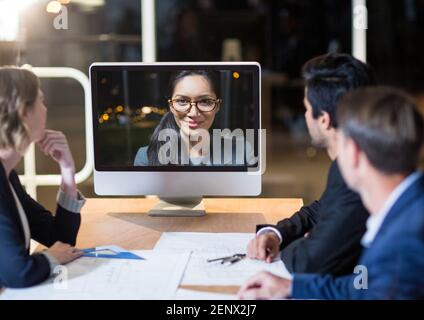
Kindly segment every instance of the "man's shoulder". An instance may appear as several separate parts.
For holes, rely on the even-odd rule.
[[[403,212],[401,212],[399,219],[405,221],[402,224],[396,223],[392,226],[401,228],[405,226],[405,227],[409,227],[412,229],[416,229],[420,233],[424,234],[424,187],[419,189],[421,189],[421,193],[407,205],[407,206],[403,208]]]
[[[400,211],[399,216],[398,214],[399,219],[405,219],[411,222],[409,224],[413,222],[422,224],[424,221],[424,175],[421,174],[417,181],[410,186],[405,192],[397,201],[401,204],[398,206],[394,205],[395,211]]]
[[[418,181],[411,189],[406,190],[405,194],[398,199],[398,203],[395,203],[392,209],[388,214],[382,226],[380,235],[385,238],[386,242],[402,243],[404,241],[410,242],[411,241],[423,241],[424,227],[424,178],[422,181]]]

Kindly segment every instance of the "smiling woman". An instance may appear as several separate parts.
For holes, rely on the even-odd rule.
[[[219,97],[217,82],[216,78],[213,73],[201,70],[186,70],[178,73],[171,79],[170,86],[171,97],[168,101],[169,105],[169,110],[163,117],[151,136],[149,145],[139,149],[134,161],[134,165],[138,166],[155,165],[161,165],[165,163],[161,159],[160,154],[161,147],[167,143],[166,141],[161,141],[161,132],[173,130],[176,136],[175,142],[177,151],[179,145],[188,146],[190,162],[196,162],[207,155],[201,153],[203,150],[195,147],[202,141],[192,141],[189,136],[200,136],[203,130],[207,131],[211,129],[216,115],[219,111],[222,100]],[[173,163],[181,163],[178,152],[174,155],[179,159],[174,159]]]

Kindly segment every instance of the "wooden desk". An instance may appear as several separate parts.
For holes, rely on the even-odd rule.
[[[77,247],[84,248],[110,244],[115,244],[127,249],[152,249],[163,232],[247,232],[254,233],[256,224],[273,223],[290,216],[301,207],[304,202],[300,199],[241,198],[205,199],[206,216],[189,218],[183,217],[149,217],[147,213],[157,202],[157,198],[135,199],[118,199],[88,199],[82,211],[82,224],[78,238]],[[187,289],[191,289],[203,291],[233,293],[237,292],[238,287],[230,286],[181,286]]]

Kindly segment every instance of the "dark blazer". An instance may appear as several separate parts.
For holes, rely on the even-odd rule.
[[[328,176],[326,188],[320,199],[307,206],[303,207],[290,218],[279,221],[275,227],[279,230],[283,238],[281,258],[290,272],[303,273],[314,273],[340,275],[352,273],[354,267],[359,259],[362,249],[360,241],[366,229],[366,221],[370,215],[364,207],[358,194],[349,189],[342,177],[336,161],[331,164]],[[258,230],[266,225],[258,225]]]
[[[293,292],[292,296],[296,298],[329,299],[424,299],[424,176],[422,176],[404,192],[388,213],[370,247],[365,250],[358,264],[367,268],[368,278],[368,289],[355,289],[354,283],[364,283],[356,278],[359,274],[363,275],[363,272],[356,274],[334,278],[330,276],[308,275],[294,275]]]
[[[25,247],[25,240],[23,228],[15,201],[3,166],[0,161],[0,288],[4,287],[19,288],[31,286],[39,283],[46,279],[50,274],[50,266],[46,257],[42,254],[36,254],[30,255],[28,251]],[[12,171],[9,178],[20,201],[27,217],[32,238],[44,245],[49,247],[57,241],[75,245],[77,235],[80,225],[80,214],[70,212],[58,205],[55,217],[28,195],[23,188],[15,171]]]

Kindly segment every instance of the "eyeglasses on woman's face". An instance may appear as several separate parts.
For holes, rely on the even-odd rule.
[[[180,112],[188,112],[191,108],[192,105],[195,105],[198,110],[202,112],[210,112],[214,110],[221,102],[221,99],[206,98],[202,98],[194,101],[187,97],[176,97],[178,98],[170,99],[168,101],[169,105],[177,111]]]

